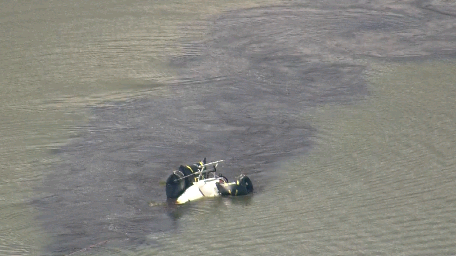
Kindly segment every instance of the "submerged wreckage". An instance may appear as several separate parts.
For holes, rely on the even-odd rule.
[[[176,203],[181,204],[199,199],[204,197],[233,196],[247,195],[253,191],[253,186],[251,180],[246,176],[241,174],[234,182],[228,182],[228,179],[221,175],[216,175],[216,168],[222,160],[209,163],[206,163],[206,157],[202,162],[188,166],[181,165],[178,170],[173,172],[168,178],[166,182],[166,194],[169,199],[176,199]],[[212,177],[208,177],[210,173],[212,173]],[[212,166],[211,170],[206,168]]]

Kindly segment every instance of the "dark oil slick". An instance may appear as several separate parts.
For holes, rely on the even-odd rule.
[[[42,196],[32,202],[39,211],[39,220],[53,237],[46,250],[55,254],[67,254],[106,240],[124,247],[146,244],[153,245],[155,241],[147,238],[148,234],[174,229],[179,225],[179,219],[170,217],[162,183],[170,172],[181,164],[192,163],[206,157],[210,160],[225,159],[223,175],[233,177],[241,172],[248,174],[261,192],[271,181],[274,163],[309,152],[313,144],[313,138],[318,132],[311,123],[297,118],[303,113],[316,106],[327,104],[356,104],[370,95],[365,77],[370,68],[370,61],[395,61],[452,58],[456,55],[456,10],[445,1],[295,1],[268,7],[232,10],[208,20],[208,33],[199,41],[180,40],[185,50],[183,54],[169,57],[170,66],[177,71],[178,79],[175,83],[158,85],[169,89],[165,96],[129,100],[90,108],[92,120],[81,129],[81,135],[54,152],[62,160],[52,170],[38,190]],[[150,206],[150,202],[159,202],[156,206]]]

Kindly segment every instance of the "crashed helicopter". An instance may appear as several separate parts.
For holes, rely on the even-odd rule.
[[[168,199],[176,200],[176,204],[183,204],[187,202],[196,200],[205,197],[232,196],[237,196],[246,195],[253,192],[253,186],[251,180],[246,176],[242,174],[233,182],[228,182],[228,179],[222,175],[216,174],[216,168],[223,160],[207,163],[206,162],[206,157],[204,160],[199,163],[191,165],[181,165],[178,170],[174,171],[168,178],[166,182],[166,194]],[[213,169],[207,169],[210,165]]]

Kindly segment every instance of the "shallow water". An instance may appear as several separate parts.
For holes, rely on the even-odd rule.
[[[174,254],[221,254],[232,248],[239,254],[456,254],[454,149],[456,67],[453,60],[456,52],[454,5],[446,1],[359,1],[289,2],[268,7],[267,2],[218,4],[166,2],[132,4],[126,1],[108,5],[96,1],[89,3],[34,2],[32,6],[21,2],[2,3],[2,37],[1,88],[2,146],[1,150],[2,170],[0,252],[7,254],[139,255]],[[211,160],[226,159],[220,171],[230,179],[242,171],[253,179],[256,191],[253,196],[207,200],[177,207],[167,206],[162,182],[177,165],[199,161],[203,156]]]

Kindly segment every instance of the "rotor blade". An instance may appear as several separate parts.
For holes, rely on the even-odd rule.
[[[223,160],[219,160],[217,161],[216,161],[201,165],[198,166],[203,169],[200,170],[202,171],[198,171],[191,174],[178,179],[175,179],[175,181],[181,180],[188,177],[195,175],[198,175],[204,173],[210,172],[214,172],[216,170],[209,170],[202,168],[208,166],[213,165],[214,167],[218,165],[218,163],[225,161]]]
[[[224,161],[225,160],[220,160],[212,162],[205,164],[201,165],[204,166],[204,167],[212,165],[217,164]]]

